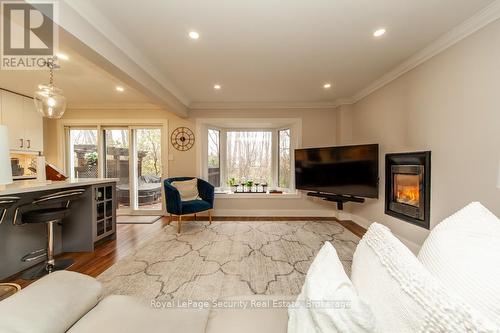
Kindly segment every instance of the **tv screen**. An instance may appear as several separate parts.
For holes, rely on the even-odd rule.
[[[321,148],[299,149],[295,150],[295,173],[296,189],[332,194],[356,196],[370,198],[378,198],[378,193],[379,173],[378,169],[379,149],[378,144],[363,145],[334,147]]]

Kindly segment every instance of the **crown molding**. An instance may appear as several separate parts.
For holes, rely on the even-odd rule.
[[[339,106],[340,104],[327,102],[323,103],[311,102],[282,102],[248,102],[244,103],[236,102],[195,102],[190,104],[189,109],[192,110],[239,110],[272,109],[333,109]]]
[[[67,109],[70,110],[143,110],[141,111],[150,110],[166,110],[159,106],[153,104],[149,104],[145,103],[146,104],[116,104],[110,105],[88,104],[89,105],[83,104],[72,104],[68,105]]]
[[[357,93],[348,100],[353,104],[381,88],[435,56],[484,27],[496,20],[500,18],[500,0],[496,0],[488,6],[481,10],[471,17],[460,24],[420,51],[415,54],[392,70]]]
[[[334,104],[336,104],[338,106],[347,105],[351,105],[355,103],[356,101],[354,99],[350,98],[340,98],[336,100],[335,100]]]

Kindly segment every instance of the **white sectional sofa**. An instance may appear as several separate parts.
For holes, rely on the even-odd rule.
[[[101,299],[102,291],[101,284],[93,278],[82,274],[66,271],[58,271],[37,281],[20,292],[0,303],[0,332],[33,333],[60,333],[64,332],[79,333],[86,332],[127,333],[138,332],[142,333],[165,332],[199,333],[206,332],[287,332],[287,308],[280,308],[269,310],[200,309],[162,308],[158,309],[151,306],[151,302],[140,300],[130,296],[114,295]],[[254,296],[254,300],[269,300],[266,296]],[[237,300],[251,299],[241,297]]]
[[[73,272],[56,272],[36,282],[20,292],[0,303],[0,332],[32,333],[129,332],[160,332],[207,333],[241,332],[275,333],[324,332],[500,332],[500,220],[478,203],[472,203],[434,228],[417,258],[384,226],[374,223],[360,242],[354,255],[351,279],[345,273],[332,245],[326,243],[312,264],[301,294],[294,306],[268,309],[178,308],[157,309],[148,302],[125,296],[111,296],[101,299],[101,285],[93,278]],[[306,305],[307,301],[318,300],[341,301],[349,305],[337,308],[316,308]],[[283,300],[275,295],[233,298],[242,301],[252,299],[262,301]]]

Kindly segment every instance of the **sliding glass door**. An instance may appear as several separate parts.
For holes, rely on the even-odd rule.
[[[161,128],[140,128],[131,126],[119,128],[103,128],[103,134],[105,154],[105,174],[107,178],[115,178],[119,179],[117,186],[118,209],[120,213],[137,212],[150,212],[161,211],[163,199],[161,184],[162,167],[161,144],[162,133]]]
[[[67,132],[67,139],[69,151],[68,154],[68,171],[70,178],[98,178],[98,132],[97,128],[70,128]]]
[[[96,178],[101,177],[117,179],[118,214],[131,214],[152,215],[160,214],[164,211],[162,185],[162,142],[163,128],[158,126],[98,126],[94,127],[66,127],[67,163],[68,172],[72,178]]]
[[[130,132],[128,128],[110,128],[103,130],[104,147],[105,157],[104,173],[106,178],[114,178],[118,179],[117,188],[118,209],[121,210],[126,209],[131,207],[130,192],[131,177],[130,176]]]
[[[135,134],[135,143],[136,147],[135,152],[137,164],[137,186],[135,190],[135,199],[139,210],[155,210],[162,209],[162,200],[161,183],[162,167],[161,144],[161,129],[157,128],[138,128],[133,130]]]

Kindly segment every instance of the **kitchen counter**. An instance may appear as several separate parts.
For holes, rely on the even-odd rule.
[[[116,238],[116,186],[118,179],[69,179],[65,181],[39,181],[33,180],[16,181],[12,184],[0,187],[0,197],[13,196],[20,198],[19,202],[7,211],[4,222],[0,224],[0,243],[4,250],[0,252],[0,280],[19,272],[39,262],[22,262],[21,258],[26,254],[34,250],[46,248],[46,227],[44,223],[14,224],[16,206],[20,208],[16,223],[22,223],[22,217],[25,212],[52,206],[60,207],[60,204],[45,204],[35,205],[30,203],[42,196],[70,189],[76,188],[84,190],[80,196],[71,200],[70,211],[63,221],[54,225],[54,249],[56,254],[67,252],[93,252],[96,243],[102,240]]]
[[[14,183],[4,186],[0,186],[0,196],[4,196],[11,195],[34,192],[60,189],[64,189],[84,186],[95,185],[113,182],[118,182],[118,179],[110,178],[93,178],[91,179],[70,179],[63,181],[47,181],[27,180],[15,181]]]

